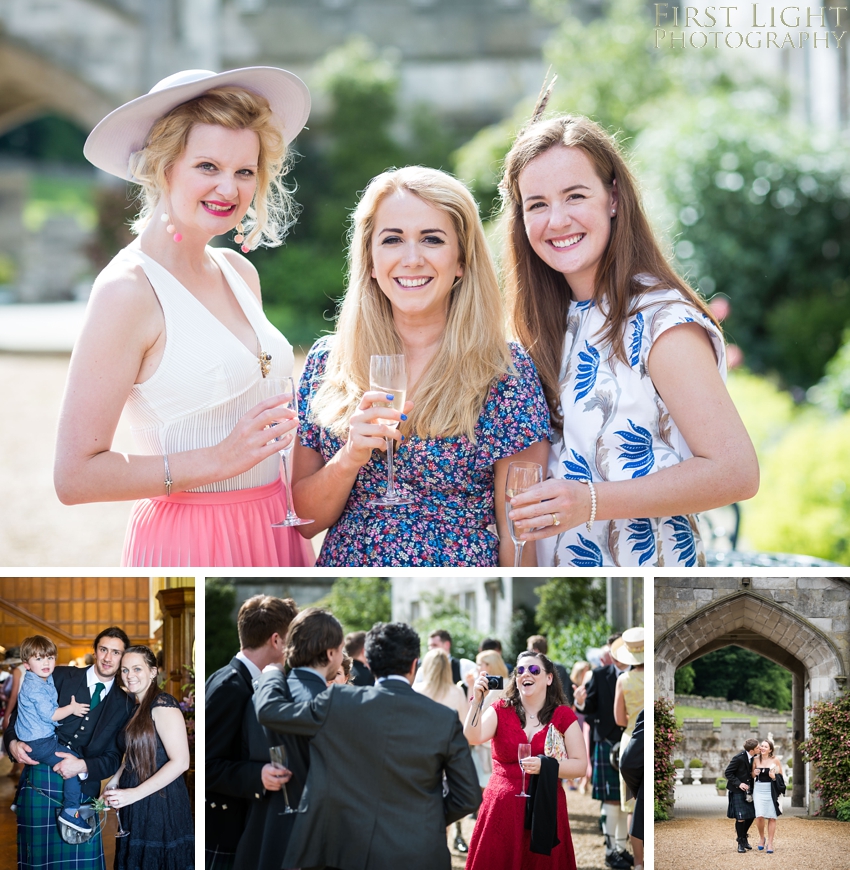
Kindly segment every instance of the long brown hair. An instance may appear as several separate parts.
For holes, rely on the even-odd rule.
[[[140,782],[147,780],[156,770],[156,750],[157,746],[155,726],[151,714],[153,702],[160,693],[155,680],[137,706],[133,715],[125,727],[126,755],[127,766],[136,771]],[[153,652],[146,646],[130,646],[124,652],[124,657],[129,654],[141,655],[146,666],[155,671],[157,670],[156,658]]]
[[[500,186],[506,235],[503,267],[510,327],[535,362],[550,410],[552,426],[560,432],[563,428],[563,415],[560,405],[560,371],[571,292],[567,278],[542,261],[532,249],[525,230],[519,176],[530,162],[553,147],[579,148],[587,155],[606,191],[618,191],[617,217],[611,219],[611,233],[597,271],[593,299],[606,318],[600,338],[611,347],[611,355],[628,364],[623,331],[628,318],[635,313],[634,298],[656,288],[674,289],[717,324],[706,304],[674,270],[661,251],[642,208],[638,187],[615,142],[601,127],[586,117],[567,115],[547,121],[533,123],[521,132],[508,153]],[[637,276],[649,276],[650,283],[642,283]]]
[[[556,708],[567,703],[561,682],[552,662],[544,654],[531,651],[524,651],[517,656],[517,666],[523,658],[530,657],[539,659],[543,664],[545,672],[553,676],[553,680],[547,687],[544,704],[539,713],[538,720],[541,725],[548,725]],[[526,722],[525,713],[517,685],[517,672],[514,668],[504,695],[506,705],[513,708],[516,712],[524,729]]]

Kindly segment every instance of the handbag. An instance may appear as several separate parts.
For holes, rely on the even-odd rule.
[[[545,740],[544,755],[555,758],[558,762],[569,759],[567,752],[563,733],[557,730],[554,724],[549,724]]]

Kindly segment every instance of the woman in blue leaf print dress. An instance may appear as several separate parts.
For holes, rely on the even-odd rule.
[[[758,464],[752,444],[725,387],[726,366],[723,334],[703,301],[675,272],[661,252],[643,212],[635,183],[612,138],[591,120],[573,115],[530,124],[518,137],[506,159],[502,192],[507,221],[506,269],[509,310],[514,331],[535,362],[546,394],[555,433],[546,481],[512,500],[511,516],[537,546],[539,565],[587,567],[616,566],[692,567],[705,564],[696,513],[752,497],[758,489]]]
[[[300,387],[300,443],[296,443],[293,466],[294,500],[298,514],[315,522],[299,528],[306,536],[328,529],[317,564],[321,566],[513,566],[514,547],[506,528],[504,493],[508,464],[515,459],[547,464],[550,433],[548,408],[532,361],[517,345],[508,343],[496,273],[473,198],[459,181],[435,169],[409,167],[384,173],[371,181],[354,213],[350,251],[349,285],[339,315],[336,335],[318,340],[309,353]],[[369,389],[370,354],[401,354],[406,356],[409,401],[403,413],[379,406],[387,395]],[[386,436],[396,440],[396,486],[412,503],[373,508],[368,502],[386,492]],[[524,564],[535,565],[534,547],[523,552]],[[402,421],[398,430],[379,422],[391,416]]]

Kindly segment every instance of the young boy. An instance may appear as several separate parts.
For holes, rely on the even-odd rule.
[[[82,717],[89,711],[89,705],[77,702],[73,696],[69,705],[58,708],[58,696],[52,675],[55,667],[57,648],[52,641],[42,635],[35,635],[22,640],[20,654],[26,669],[17,700],[18,715],[16,727],[17,738],[31,747],[30,757],[51,767],[64,759],[56,755],[57,750],[77,756],[75,752],[60,743],[55,735],[56,723],[71,715]],[[85,834],[91,830],[90,826],[76,815],[81,803],[81,783],[77,775],[64,780],[63,789],[63,807],[58,822]]]

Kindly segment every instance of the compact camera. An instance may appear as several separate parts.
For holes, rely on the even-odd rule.
[[[503,690],[504,686],[504,680],[502,676],[496,676],[487,675],[487,682],[488,690]]]

